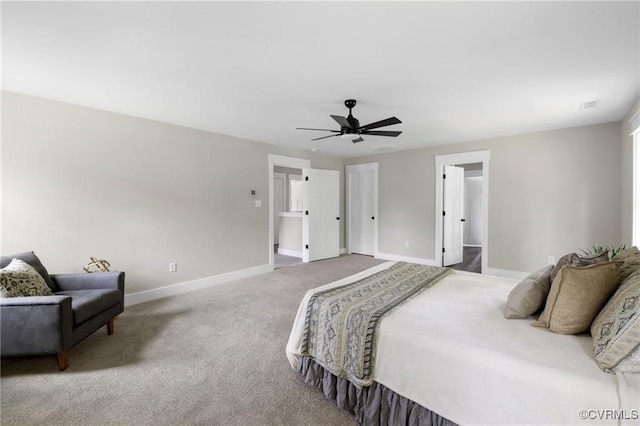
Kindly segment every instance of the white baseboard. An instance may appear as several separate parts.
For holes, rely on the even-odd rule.
[[[378,252],[375,256],[375,258],[394,261],[401,261],[414,263],[424,265],[435,266],[439,266],[434,259],[416,258]],[[481,274],[521,280],[530,274],[529,273],[495,268],[488,268]]]
[[[501,277],[514,279],[521,280],[530,274],[526,272],[514,271],[495,268],[487,268],[487,270],[482,272],[485,275],[491,275]]]
[[[273,266],[268,264],[231,272],[195,280],[181,283],[174,284],[159,288],[130,294],[125,294],[125,306],[129,306],[149,301],[215,286],[224,283],[273,271]]]
[[[401,261],[431,266],[437,266],[435,259],[430,259],[411,257],[390,254],[378,252],[374,257],[378,259],[388,260],[395,261]]]
[[[302,251],[290,250],[288,249],[278,248],[278,254],[280,254],[293,257],[302,258]]]

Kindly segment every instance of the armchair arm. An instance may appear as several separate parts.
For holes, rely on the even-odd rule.
[[[64,295],[55,295],[51,296],[40,296],[18,297],[14,297],[0,298],[0,308],[9,307],[43,306],[52,305],[56,306],[68,303],[70,309],[71,297]],[[3,315],[6,312],[2,311]],[[4,320],[3,316],[2,320]]]
[[[55,285],[62,291],[90,289],[119,289],[124,297],[124,281],[125,273],[121,271],[113,271],[111,272],[79,273],[65,274],[52,274],[50,275]]]
[[[13,356],[58,353],[68,350],[72,344],[72,338],[73,322],[71,304],[71,298],[67,296],[36,296],[28,297],[0,298],[0,351],[3,356]]]

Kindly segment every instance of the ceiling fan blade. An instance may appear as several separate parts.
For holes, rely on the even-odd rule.
[[[357,137],[359,138],[352,140],[353,143],[358,143],[363,141],[365,140],[361,137]]]
[[[327,136],[326,136],[313,139],[310,140],[313,141],[324,139],[331,137],[340,136],[339,134],[335,134]]]
[[[295,128],[298,130],[306,130],[323,131],[327,131],[336,133],[340,133],[340,131],[336,130],[325,129],[309,128]]]
[[[403,123],[396,117],[391,117],[386,119],[365,125],[360,127],[360,130],[368,130],[395,124],[398,124]]]
[[[402,133],[402,131],[375,131],[377,130],[371,131],[365,130],[360,133],[362,134],[379,136],[383,136],[396,137]]]
[[[345,117],[334,115],[330,115],[341,127],[345,127],[351,129],[352,129],[352,127]]]

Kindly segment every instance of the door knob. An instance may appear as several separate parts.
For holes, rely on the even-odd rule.
[[[340,220],[340,217],[336,217],[336,220]]]
[[[465,222],[467,221],[463,218],[462,217],[461,222]]]
[[[370,218],[373,220],[376,218],[373,216]]]

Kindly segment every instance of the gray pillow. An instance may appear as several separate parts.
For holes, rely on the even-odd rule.
[[[595,358],[598,364],[604,371],[612,373],[619,372],[640,372],[640,271],[636,271],[624,280],[618,289],[598,315],[592,324],[590,329],[592,335]]]
[[[557,275],[562,268],[563,267],[568,265],[577,266],[586,266],[590,265],[609,261],[608,254],[608,250],[602,252],[587,256],[582,257],[574,253],[570,253],[560,258],[553,269],[551,273],[550,280],[553,283]]]
[[[522,319],[528,317],[543,308],[548,295],[551,284],[550,277],[553,265],[551,265],[534,272],[528,276],[512,289],[508,296],[507,303],[505,308],[504,317],[508,319]]]

